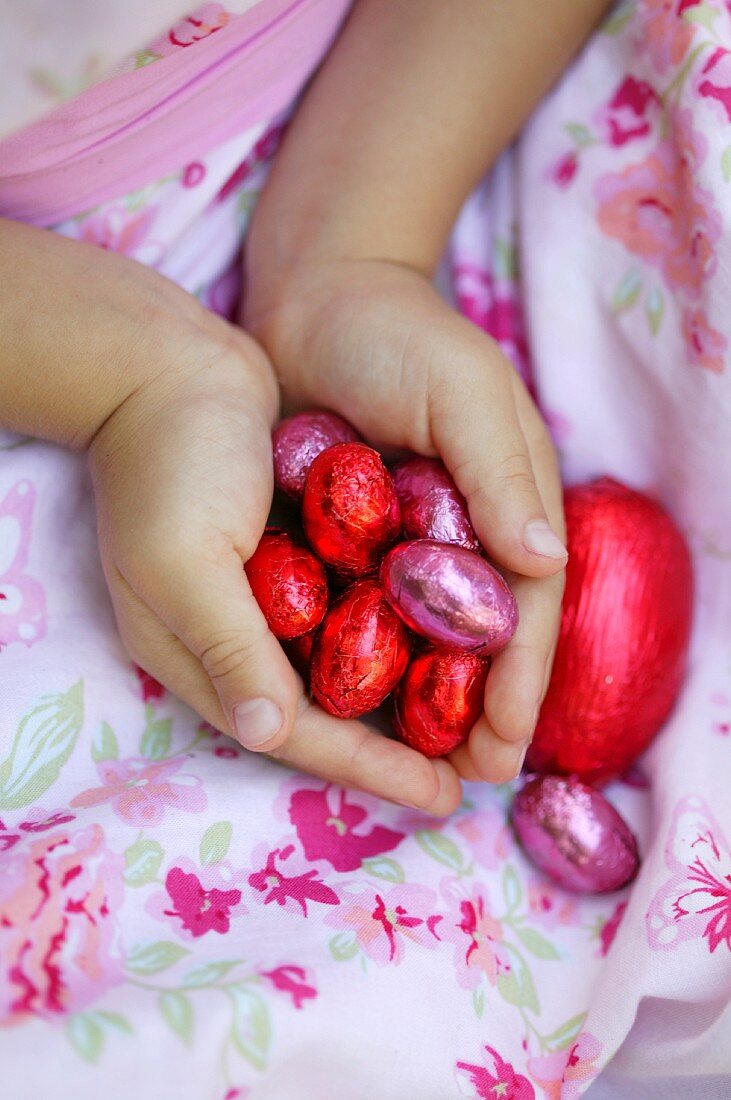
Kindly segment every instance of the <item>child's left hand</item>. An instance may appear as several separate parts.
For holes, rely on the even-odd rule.
[[[441,456],[468,502],[471,518],[483,545],[507,574],[520,608],[520,626],[510,645],[494,659],[487,681],[485,714],[474,727],[468,743],[452,755],[462,777],[500,782],[513,777],[520,769],[548,683],[558,627],[566,561],[561,486],[554,450],[544,422],[516,373],[495,342],[445,304],[427,278],[408,268],[378,260],[322,260],[298,271],[273,306],[254,291],[245,321],[270,354],[281,383],[286,406],[327,406],[349,419],[376,446]]]

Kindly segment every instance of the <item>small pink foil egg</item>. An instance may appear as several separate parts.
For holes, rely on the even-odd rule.
[[[636,839],[628,826],[616,810],[599,791],[589,787],[576,778],[545,775],[529,779],[514,800],[511,812],[512,825],[524,850],[533,863],[557,884],[570,891],[583,894],[602,894],[621,889],[634,878],[640,865]]]
[[[479,551],[481,547],[471,523],[466,502],[443,463],[435,458],[414,457],[399,464],[391,471],[401,507],[403,532],[408,539],[428,539],[462,546],[473,551]]]
[[[517,604],[506,582],[490,564],[476,554],[461,547],[428,540],[400,543],[386,555],[381,565],[380,578],[384,592],[396,611],[411,629],[430,640],[458,649],[485,656],[505,646],[514,633],[518,622]]]
[[[307,472],[314,458],[330,447],[338,443],[359,441],[361,437],[349,423],[337,415],[326,410],[312,409],[297,414],[281,421],[273,430],[272,437],[275,487],[296,502],[302,497]]]

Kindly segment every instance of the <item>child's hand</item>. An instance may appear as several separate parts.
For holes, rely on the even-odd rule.
[[[374,260],[330,260],[305,267],[289,280],[275,307],[264,308],[254,289],[246,322],[270,354],[281,382],[285,403],[295,407],[323,404],[347,417],[373,444],[441,456],[467,499],[473,524],[488,553],[507,571],[520,608],[520,626],[509,646],[494,659],[487,683],[485,716],[476,725],[467,744],[452,756],[463,777],[502,781],[517,774],[548,684],[559,619],[565,560],[561,486],[554,451],[545,425],[514,370],[495,343],[447,306],[426,278],[405,267]]]
[[[325,778],[439,813],[451,811],[459,800],[459,782],[448,764],[435,766],[404,746],[392,743],[357,722],[343,722],[328,716],[305,697],[302,687],[251,594],[243,565],[255,548],[265,527],[272,494],[270,427],[278,404],[273,374],[260,348],[241,332],[227,331],[231,347],[203,344],[198,352],[188,347],[186,358],[197,366],[163,374],[130,396],[98,433],[89,449],[99,516],[99,538],[104,569],[123,640],[133,659],[219,728],[231,732],[243,745]]]

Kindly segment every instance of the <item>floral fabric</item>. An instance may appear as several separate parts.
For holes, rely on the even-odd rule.
[[[541,400],[571,481],[607,472],[660,496],[680,522],[695,554],[698,600],[692,664],[679,707],[637,769],[608,793],[638,832],[644,862],[632,890],[604,899],[575,898],[551,886],[524,861],[506,823],[511,789],[468,785],[461,809],[440,823],[298,775],[237,748],[129,663],[118,640],[96,555],[91,492],[83,460],[41,442],[4,435],[0,440],[0,1060],[7,1100],[174,1097],[178,1100],[366,1100],[646,1098],[721,1100],[731,1088],[731,813],[727,787],[731,763],[731,581],[729,233],[731,198],[731,13],[720,0],[643,0],[619,5],[460,216],[450,256],[451,293],[462,310],[500,340]],[[282,131],[275,119],[147,186],[55,228],[158,268],[225,315],[238,296],[237,258],[250,213]]]

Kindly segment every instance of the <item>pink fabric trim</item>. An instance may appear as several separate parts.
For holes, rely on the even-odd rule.
[[[171,172],[243,131],[278,114],[294,99],[327,49],[349,5],[349,0],[266,0],[191,48],[182,49],[141,69],[104,81],[54,110],[48,116],[0,142],[0,216],[47,227]]]

